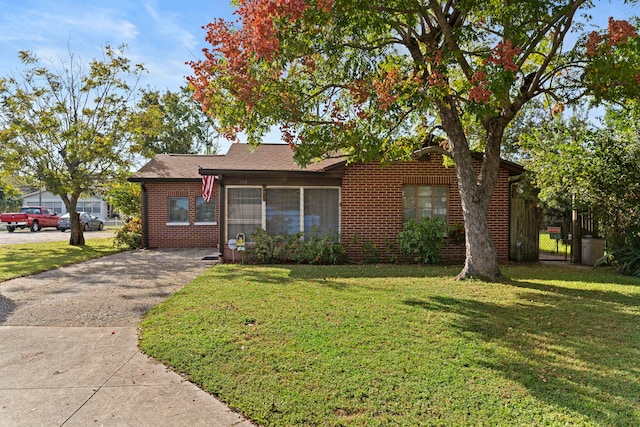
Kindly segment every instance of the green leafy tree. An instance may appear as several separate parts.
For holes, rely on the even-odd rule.
[[[103,48],[102,58],[91,60],[88,65],[79,62],[70,52],[68,62],[45,64],[31,52],[21,51],[20,57],[25,69],[19,76],[8,76],[0,80],[0,141],[4,147],[0,153],[0,162],[6,171],[20,175],[31,182],[44,185],[48,191],[60,196],[69,212],[76,212],[77,201],[81,195],[97,192],[98,188],[121,178],[131,166],[129,117],[133,97],[143,66],[133,65],[124,55],[124,46],[115,49],[108,45]],[[82,228],[77,215],[71,215],[72,223],[70,245],[84,245]]]
[[[614,253],[630,252],[638,257],[633,272],[640,267],[640,182],[640,130],[637,124],[639,112],[635,104],[627,104],[626,108],[608,108],[605,120],[600,127],[591,125],[586,114],[565,118],[558,116],[550,123],[530,131],[521,138],[522,148],[529,159],[526,164],[527,168],[534,172],[536,183],[540,189],[540,199],[550,213],[565,212],[565,218],[572,208],[581,211],[592,210],[600,225],[600,233],[607,239],[609,252]]]
[[[594,90],[602,100],[614,96],[635,96],[638,38],[634,28],[626,22],[612,20],[607,31],[580,36],[574,46],[569,45],[568,33],[581,30],[578,20],[594,3],[586,0],[527,1],[343,0],[238,0],[235,23],[217,19],[206,27],[210,49],[204,51],[204,59],[191,63],[194,74],[189,80],[197,99],[220,126],[224,136],[233,137],[243,130],[249,142],[257,144],[273,125],[278,125],[301,165],[340,152],[354,161],[388,161],[408,158],[420,147],[449,156],[455,165],[465,223],[466,263],[458,278],[477,276],[493,280],[501,276],[496,253],[487,228],[487,210],[499,172],[500,153],[505,130],[521,109],[533,99],[543,95],[552,100],[555,111],[561,109],[561,102],[578,98]],[[471,151],[480,150],[484,154],[480,169],[475,167]],[[447,138],[437,146],[431,141]]]
[[[15,211],[21,207],[22,201],[19,190],[7,182],[3,178],[0,182],[0,208],[1,212],[6,212]]]
[[[640,128],[638,124],[640,119],[640,105],[635,102],[627,104],[627,108],[608,108],[605,120],[605,125],[599,132],[599,137],[596,142],[593,158],[594,165],[590,187],[591,203],[599,213],[611,249],[618,250],[626,246],[633,245],[638,256],[635,267],[640,269]]]
[[[142,209],[142,189],[139,184],[128,182],[115,182],[109,186],[104,195],[105,201],[113,206],[114,210],[124,217],[124,221],[121,226],[114,234],[114,242],[116,246],[125,249],[136,249],[142,247],[142,220],[141,215]]]
[[[168,91],[161,95],[157,90],[145,90],[138,105],[140,112],[133,120],[139,150],[146,158],[151,158],[160,153],[188,154],[204,153],[213,155],[219,150],[219,144],[215,139],[218,135],[212,119],[202,111],[201,105],[193,100],[193,91],[183,87],[178,93]]]
[[[522,155],[528,159],[524,161],[526,168],[535,173],[535,185],[540,190],[539,197],[549,208],[559,210],[571,210],[573,205],[580,210],[588,209],[590,197],[589,192],[593,170],[593,153],[598,133],[598,129],[591,124],[586,113],[578,113],[567,118],[561,115],[556,116],[553,120],[530,129],[521,135],[519,143],[522,149]]]
[[[528,152],[522,149],[521,135],[528,133],[532,129],[536,129],[544,126],[554,119],[549,107],[539,98],[535,98],[526,104],[516,116],[506,129],[501,150],[501,157],[506,160],[512,161],[518,163],[522,163],[528,159]]]
[[[114,210],[126,218],[141,218],[141,210],[142,192],[141,187],[138,183],[124,182],[115,182],[108,188],[104,195],[104,198],[106,202],[113,206]]]

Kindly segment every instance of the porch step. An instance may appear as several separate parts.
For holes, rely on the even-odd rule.
[[[221,254],[219,251],[213,251],[211,254],[206,256],[201,259],[204,261],[218,261],[219,263]]]

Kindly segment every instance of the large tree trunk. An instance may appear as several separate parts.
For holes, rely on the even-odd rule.
[[[462,194],[464,190],[460,189],[465,227],[466,248],[465,257],[465,263],[463,269],[456,277],[456,279],[465,279],[474,277],[478,277],[484,280],[495,281],[502,277],[498,263],[497,254],[488,230],[487,217],[487,204],[476,202],[468,195]]]
[[[443,127],[449,139],[450,151],[452,152],[461,200],[464,220],[466,244],[465,265],[456,278],[460,280],[475,277],[491,281],[495,281],[502,277],[498,263],[497,254],[489,233],[487,219],[488,206],[497,180],[500,164],[499,150],[505,124],[501,121],[497,121],[482,123],[486,130],[485,141],[485,150],[481,167],[479,171],[474,167],[474,162],[462,124],[456,108],[449,105],[442,104],[439,109]]]
[[[83,227],[77,212],[72,212],[74,213],[70,213],[71,219],[70,229],[71,233],[69,244],[72,245],[80,246],[85,244],[85,241],[83,233]]]
[[[79,218],[79,214],[76,212],[78,199],[80,195],[79,193],[68,195],[62,192],[59,195],[63,201],[70,215],[70,232],[71,232],[69,244],[71,245],[80,246],[85,244],[85,241],[83,233],[83,228]]]
[[[491,281],[495,281],[501,277],[496,251],[489,233],[487,219],[488,206],[497,178],[499,166],[499,157],[494,165],[485,156],[481,174],[477,178],[471,154],[465,155],[463,153],[460,160],[454,155],[455,166],[462,206],[465,229],[466,246],[465,263],[463,270],[458,274],[457,279],[464,279],[476,277]],[[489,168],[495,168],[495,178],[492,173],[487,173]]]

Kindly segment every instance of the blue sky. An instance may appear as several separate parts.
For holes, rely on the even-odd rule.
[[[108,42],[115,47],[124,42],[128,46],[127,55],[134,63],[143,63],[149,71],[141,84],[163,91],[168,89],[174,91],[185,83],[184,77],[190,74],[190,69],[184,62],[201,58],[205,32],[200,28],[217,17],[231,19],[233,10],[228,0],[95,0],[89,1],[67,0],[0,0],[0,75],[21,72],[21,65],[16,54],[21,50],[31,50],[44,59],[50,59],[56,62],[68,58],[68,50],[85,61],[100,55],[100,48]],[[622,0],[610,1],[598,1],[599,7],[591,12],[597,24],[605,26],[609,16],[622,17],[639,14],[640,6],[624,4]]]
[[[45,61],[51,60],[55,63],[68,59],[69,50],[78,58],[87,61],[101,55],[101,47],[108,43],[115,47],[123,43],[127,45],[126,56],[134,63],[143,63],[148,71],[144,76],[140,86],[175,91],[185,84],[185,76],[190,74],[191,68],[184,62],[201,58],[205,32],[201,27],[218,17],[232,19],[232,8],[228,0],[186,0],[182,1],[166,0],[84,0],[0,0],[0,75],[19,74],[23,68],[18,58],[18,50],[29,50]],[[228,147],[228,142],[220,141],[224,153]]]
[[[44,59],[67,59],[69,49],[80,58],[87,60],[99,56],[101,47],[107,43],[116,46],[122,43],[128,44],[127,55],[133,62],[146,64],[148,71],[143,84],[162,90],[175,90],[184,84],[184,76],[191,72],[185,61],[200,58],[205,34],[201,27],[216,17],[231,18],[232,10],[228,0],[145,1],[109,0],[80,1],[76,0],[0,0],[0,71],[3,75],[8,71],[19,72],[21,68],[17,56],[18,50],[31,50]]]

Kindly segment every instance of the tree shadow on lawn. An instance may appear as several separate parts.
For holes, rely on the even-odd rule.
[[[412,299],[403,301],[407,305],[431,311],[443,311],[457,314],[452,326],[469,339],[480,338],[487,350],[485,359],[472,362],[501,374],[504,378],[521,384],[534,397],[555,407],[582,414],[598,425],[640,425],[640,311],[640,297],[598,290],[578,290],[521,281],[512,281],[507,284],[523,289],[514,305],[484,302],[480,299],[465,299],[435,296],[424,301]]]
[[[451,279],[459,272],[461,266],[455,265],[433,266],[405,265],[387,265],[383,264],[369,265],[355,264],[351,265],[257,265],[246,264],[240,268],[225,268],[225,264],[210,271],[218,277],[222,277],[226,280],[238,280],[250,283],[290,284],[302,279],[308,281],[328,285],[332,282],[338,288],[348,288],[341,283],[335,282],[337,280],[365,278],[382,279],[387,278],[391,279],[396,277],[421,279],[439,277]]]

